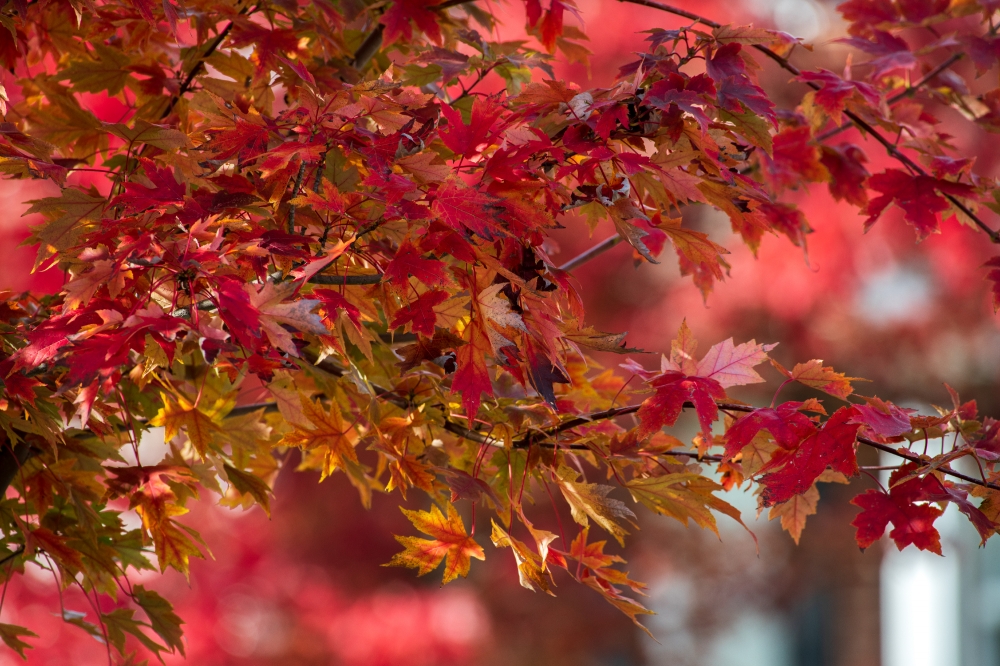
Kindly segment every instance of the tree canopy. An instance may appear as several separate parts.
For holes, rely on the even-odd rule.
[[[0,92],[0,171],[9,179],[48,179],[60,193],[30,202],[43,219],[27,242],[39,245],[35,271],[62,271],[66,281],[58,295],[4,293],[0,312],[0,522],[0,572],[8,581],[33,562],[95,600],[93,623],[64,612],[64,617],[107,644],[109,658],[134,663],[147,653],[184,652],[182,623],[167,598],[129,578],[145,570],[183,572],[212,549],[184,519],[190,501],[208,495],[233,508],[269,507],[272,480],[285,464],[347,478],[366,507],[375,493],[425,494],[427,509],[401,509],[414,527],[390,563],[453,581],[485,557],[513,557],[522,587],[552,595],[555,575],[586,585],[637,623],[647,611],[607,536],[621,545],[638,524],[631,504],[716,533],[718,520],[744,521],[725,493],[747,485],[797,543],[823,485],[859,475],[858,447],[874,448],[896,460],[888,484],[857,495],[856,544],[867,549],[887,532],[894,543],[942,554],[935,522],[949,502],[968,518],[984,544],[1000,527],[1000,424],[952,391],[948,405],[926,415],[868,394],[879,389],[808,357],[786,368],[768,355],[777,342],[725,340],[702,351],[686,323],[659,357],[628,346],[625,334],[590,327],[574,274],[616,243],[629,243],[637,262],[675,261],[710,302],[713,286],[728,277],[727,248],[681,220],[685,206],[710,206],[725,214],[739,238],[755,253],[765,240],[806,248],[811,224],[788,194],[817,186],[856,209],[866,230],[895,206],[922,241],[953,217],[985,243],[1000,243],[1000,187],[953,147],[949,126],[932,116],[935,106],[949,106],[988,131],[1000,130],[996,4],[993,0],[850,0],[838,8],[851,27],[846,43],[864,56],[839,73],[798,68],[794,56],[810,46],[780,31],[718,23],[656,0],[626,0],[687,21],[680,29],[649,29],[611,87],[584,90],[556,77],[554,61],[586,62],[589,52],[571,0],[527,0],[502,10],[472,0],[320,0],[310,3],[214,0],[11,0],[0,11],[0,61],[9,73]],[[550,231],[570,226],[583,235],[608,219],[618,232],[567,263],[553,262]],[[800,99],[776,102],[757,78],[766,60],[800,83]],[[770,406],[742,402],[732,388],[766,381],[757,371],[769,363],[781,378]],[[0,623],[0,639],[24,656],[31,628]],[[495,22],[525,20],[524,40],[501,40]],[[670,434],[685,409],[698,418],[693,440]],[[161,431],[170,452],[156,461],[141,443]],[[1000,256],[983,266],[1000,308]],[[813,391],[808,400],[782,401],[782,389],[793,382]],[[542,510],[568,505],[578,532]],[[117,123],[98,118],[98,103],[119,110]],[[963,59],[975,65],[969,81],[957,72]],[[131,529],[121,516],[135,510],[142,524]],[[860,130],[863,141],[843,142],[847,129]]]

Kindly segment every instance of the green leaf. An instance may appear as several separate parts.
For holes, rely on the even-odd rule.
[[[719,120],[734,125],[737,132],[756,146],[762,149],[770,156],[772,152],[772,137],[770,131],[771,125],[766,119],[750,111],[737,114],[719,108]]]
[[[114,96],[121,92],[131,74],[127,68],[132,64],[130,58],[120,49],[115,49],[104,45],[98,42],[90,42],[97,56],[96,60],[80,60],[74,61],[58,76],[62,80],[69,79],[74,85],[76,91],[81,91],[97,93],[107,91],[108,96]]]
[[[62,612],[62,618],[66,623],[74,625],[82,629],[92,636],[103,642],[103,633],[98,625],[85,621],[86,613],[82,612],[65,609]]]
[[[135,610],[126,608],[119,608],[102,616],[107,632],[109,641],[120,653],[124,654],[127,634],[132,635],[148,649],[158,656],[165,648],[147,636],[141,629],[150,626],[133,618]]]
[[[6,645],[17,652],[23,659],[28,660],[24,650],[33,646],[21,640],[20,636],[31,637],[37,637],[37,634],[23,627],[15,625],[0,623],[0,637]]]
[[[102,215],[106,202],[105,197],[99,195],[95,188],[87,192],[71,186],[63,190],[59,197],[50,197],[28,201],[31,206],[25,214],[40,213],[47,221],[33,227],[31,235],[24,244],[40,243],[38,258],[36,259],[35,270],[46,259],[54,254],[68,249],[76,245],[85,232],[93,228]]]
[[[265,482],[253,474],[241,471],[228,464],[224,464],[224,469],[231,484],[242,494],[250,494],[270,517],[269,501],[271,490]]]
[[[577,474],[570,468],[564,466],[559,468],[557,481],[561,490],[571,509],[572,516],[577,523],[583,526],[588,526],[588,516],[615,538],[624,547],[624,536],[628,534],[619,521],[624,520],[634,525],[635,514],[622,502],[607,496],[614,488],[613,486],[574,482]]]
[[[425,67],[417,65],[408,65],[403,68],[404,74],[402,82],[404,85],[423,86],[436,82],[440,79],[443,71],[439,65],[432,64]]]
[[[151,627],[171,650],[175,650],[184,655],[184,647],[182,641],[183,632],[181,628],[183,621],[174,613],[172,605],[155,591],[147,590],[143,585],[136,585],[133,589],[133,599],[143,610],[149,619]]]
[[[191,146],[188,137],[183,132],[166,127],[149,123],[140,119],[135,121],[135,127],[131,128],[122,123],[104,123],[104,129],[130,144],[141,143],[166,151],[176,150]]]
[[[354,191],[360,179],[358,168],[348,162],[347,158],[339,148],[333,147],[328,152],[326,156],[324,175],[325,179],[333,183],[340,192]]]

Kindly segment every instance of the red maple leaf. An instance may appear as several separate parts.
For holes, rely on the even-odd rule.
[[[993,37],[987,39],[974,35],[966,35],[963,40],[967,47],[967,52],[975,65],[977,72],[977,76],[981,76],[994,66],[1000,56],[1000,39]]]
[[[685,402],[692,401],[704,436],[711,441],[712,423],[717,419],[718,409],[715,401],[725,399],[726,395],[724,390],[718,382],[710,378],[688,376],[682,373],[670,371],[653,378],[649,383],[657,392],[645,400],[638,411],[640,425],[637,433],[640,438],[644,438],[658,431],[664,426],[673,425],[681,412]]]
[[[525,0],[526,18],[528,26],[533,27],[538,23],[542,15],[542,9],[540,0]]]
[[[889,534],[900,550],[909,545],[916,545],[919,549],[941,554],[940,537],[932,523],[944,512],[928,504],[915,504],[915,502],[950,501],[957,500],[960,510],[970,516],[984,538],[992,531],[992,524],[985,516],[973,518],[974,513],[982,514],[959,493],[952,494],[934,474],[912,476],[920,469],[916,463],[908,463],[893,472],[890,478],[890,489],[888,493],[878,490],[870,489],[854,498],[851,502],[863,510],[851,524],[857,528],[856,539],[859,546],[863,549],[868,547],[881,537],[890,522],[894,528]]]
[[[550,7],[545,13],[540,27],[541,41],[546,50],[551,53],[554,52],[556,41],[563,33],[563,18],[565,7],[563,3],[558,0],[551,0]]]
[[[759,480],[763,488],[761,499],[764,506],[772,506],[786,501],[807,491],[828,466],[850,477],[858,473],[855,449],[856,436],[860,425],[849,421],[858,413],[854,408],[843,407],[835,412],[820,429],[804,440],[792,454],[774,459],[785,462],[778,470],[767,474]]]
[[[467,329],[466,344],[457,349],[457,367],[452,384],[451,392],[460,394],[470,425],[475,418],[481,401],[481,394],[493,395],[492,387],[484,355],[492,349],[490,341],[481,318],[472,321]]]
[[[454,181],[448,181],[438,190],[431,208],[440,220],[462,234],[467,230],[487,240],[492,240],[507,235],[504,219],[507,211],[498,198],[488,193],[480,191],[475,188],[462,186]]]
[[[790,187],[795,188],[805,181],[819,182],[829,179],[829,174],[820,162],[820,148],[811,143],[811,133],[809,127],[785,128],[773,138],[773,151],[771,156],[764,156],[766,168],[765,172],[773,188],[778,190]]]
[[[881,30],[874,30],[871,35],[872,39],[857,37],[838,40],[876,57],[863,64],[873,68],[869,78],[876,80],[893,71],[901,69],[911,69],[918,65],[917,57],[911,52],[906,40]]]
[[[436,314],[432,308],[444,302],[449,296],[448,292],[439,290],[432,290],[423,294],[403,308],[397,311],[390,324],[391,330],[409,323],[414,332],[423,334],[429,337],[433,335],[436,322]]]
[[[385,44],[391,44],[402,36],[409,40],[413,38],[412,22],[434,42],[439,45],[442,43],[442,36],[438,22],[437,13],[428,8],[438,5],[441,0],[393,0],[392,5],[381,16],[380,21],[385,27],[383,38]]]
[[[909,432],[913,429],[911,425],[909,415],[917,410],[910,409],[902,409],[893,404],[875,397],[866,399],[867,405],[856,405],[857,416],[851,421],[865,426],[865,436],[873,435],[877,438],[894,438]]]
[[[839,201],[846,201],[859,207],[867,204],[868,200],[865,184],[869,174],[863,164],[867,159],[863,151],[855,145],[846,143],[836,147],[823,146],[820,161],[830,174],[830,179],[828,185],[831,195]]]
[[[880,108],[880,97],[876,89],[872,86],[863,82],[846,80],[832,72],[822,69],[815,72],[805,72],[799,76],[797,80],[818,85],[819,89],[813,95],[814,103],[820,107],[838,124],[842,121],[842,113],[854,103],[861,103],[874,108]]]
[[[938,192],[963,197],[973,197],[976,189],[969,185],[938,179],[923,175],[915,176],[899,169],[887,169],[886,171],[869,177],[868,188],[882,193],[882,195],[870,201],[864,211],[869,217],[864,224],[865,230],[869,230],[889,205],[893,202],[903,210],[905,219],[914,226],[919,240],[924,240],[930,233],[939,233],[939,214],[949,208],[949,202]]]
[[[859,33],[867,26],[876,25],[887,22],[896,22],[899,18],[898,10],[891,0],[849,0],[837,6],[844,19],[852,23],[851,34]]]
[[[795,246],[806,248],[806,235],[813,232],[802,211],[793,204],[765,202],[759,206],[758,210],[770,224],[774,230],[787,236]]]
[[[186,190],[185,184],[176,182],[171,169],[167,168],[160,169],[150,160],[142,158],[145,174],[154,187],[149,188],[130,180],[124,184],[125,192],[116,198],[114,203],[124,203],[129,211],[133,212],[153,208],[162,208],[169,204],[179,203],[183,201]]]
[[[340,292],[328,289],[315,289],[310,295],[315,298],[320,300],[324,309],[328,314],[327,320],[333,320],[336,310],[343,310],[353,324],[359,329],[361,328],[360,311],[357,306],[350,303]]]
[[[230,44],[236,48],[253,45],[254,49],[251,59],[257,64],[257,75],[272,69],[276,69],[280,58],[288,54],[294,54],[298,52],[300,35],[296,29],[269,29],[252,21],[246,20],[237,20],[234,24],[234,29]]]
[[[216,278],[219,303],[219,313],[232,334],[239,340],[240,344],[250,349],[256,349],[261,336],[260,313],[252,304],[242,282],[232,278]]]
[[[763,90],[750,78],[744,59],[739,55],[742,47],[739,43],[731,42],[719,48],[710,60],[706,61],[706,71],[716,84],[718,102],[721,107],[738,114],[743,112],[743,107],[767,119],[777,128],[777,120],[774,110],[774,105]]]
[[[452,283],[447,270],[447,265],[437,259],[424,259],[410,241],[406,240],[401,244],[394,257],[386,267],[384,271],[384,276],[388,281],[396,286],[405,287],[408,282],[408,276],[412,275],[428,286],[446,286]]]
[[[102,319],[97,313],[89,312],[82,312],[54,316],[25,335],[28,344],[15,352],[11,357],[14,362],[13,371],[24,368],[33,369],[54,359],[61,348],[69,344],[69,336],[78,332],[85,326],[101,324]]]
[[[914,23],[920,23],[927,19],[946,11],[951,3],[950,0],[899,0],[898,4],[904,18],[908,21]]]
[[[793,450],[804,440],[817,432],[817,425],[799,410],[804,403],[798,402],[787,402],[774,409],[770,408],[758,409],[740,417],[726,432],[724,457],[731,458],[741,451],[762,430],[767,430],[779,445],[788,450]]]
[[[607,141],[619,122],[623,128],[629,128],[628,106],[620,104],[615,104],[609,108],[605,108],[599,118],[595,130],[596,134]],[[642,156],[631,153],[624,153],[617,156],[624,165],[629,174],[638,173],[642,168],[637,162],[644,158],[643,165],[651,163],[649,159]]]
[[[857,528],[856,541],[862,549],[868,548],[883,535],[890,521],[894,528],[889,534],[900,550],[908,545],[916,545],[919,549],[941,554],[940,537],[932,523],[944,512],[930,505],[916,505],[909,502],[896,500],[889,494],[871,489],[853,499],[852,503],[861,508],[862,512],[852,521],[852,525]]]
[[[238,155],[240,160],[244,161],[252,159],[267,151],[270,134],[266,126],[249,122],[241,118],[235,118],[235,128],[222,131],[214,135],[209,145],[210,149],[216,151],[214,158],[222,162]]]
[[[8,397],[22,400],[34,406],[36,395],[33,389],[38,386],[42,386],[41,382],[33,378],[28,377],[15,371],[3,379],[4,391]]]
[[[649,104],[666,112],[670,112],[671,106],[691,114],[699,123],[704,132],[712,122],[705,113],[703,108],[706,102],[705,96],[716,96],[716,90],[712,81],[708,76],[699,74],[688,79],[677,73],[670,73],[668,76],[654,83],[644,98],[644,103]]]
[[[505,112],[505,107],[493,97],[475,97],[471,111],[469,124],[463,124],[461,112],[446,105],[441,106],[441,112],[448,122],[447,127],[439,130],[439,136],[448,148],[457,155],[465,157],[471,157],[477,154],[480,146],[487,143],[492,133],[491,131],[498,119]]]

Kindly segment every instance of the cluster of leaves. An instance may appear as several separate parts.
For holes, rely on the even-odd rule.
[[[53,298],[8,294],[0,309],[0,474],[5,579],[37,564],[94,599],[95,624],[64,608],[63,614],[124,656],[136,641],[153,652],[183,651],[181,621],[161,596],[129,581],[129,571],[187,569],[208,548],[183,519],[186,503],[207,491],[229,506],[268,506],[271,480],[290,458],[325,477],[342,471],[367,506],[373,492],[423,492],[434,502],[429,511],[404,511],[422,536],[397,537],[405,549],[390,562],[427,573],[444,562],[444,583],[464,574],[486,553],[474,537],[476,508],[492,511],[492,543],[512,550],[523,587],[551,593],[556,569],[592,588],[633,619],[648,611],[625,591],[643,592],[588,530],[592,522],[622,544],[637,517],[614,493],[624,492],[654,512],[716,531],[716,512],[743,521],[719,494],[747,483],[796,541],[819,498],[817,484],[857,476],[860,443],[900,457],[889,486],[856,497],[858,543],[866,548],[887,530],[895,543],[941,552],[934,520],[953,502],[987,540],[1000,520],[1000,423],[978,418],[974,401],[926,417],[853,392],[852,380],[814,359],[778,373],[848,404],[833,410],[816,398],[757,409],[729,396],[730,387],[764,381],[756,371],[773,345],[724,341],[700,357],[685,325],[657,371],[628,359],[619,375],[590,359],[591,350],[627,354],[623,336],[590,329],[570,272],[598,251],[560,268],[547,255],[547,232],[556,226],[613,221],[619,239],[632,245],[638,261],[656,262],[668,243],[705,297],[726,274],[725,248],[680,221],[684,205],[713,205],[753,251],[771,234],[805,248],[809,224],[784,193],[819,182],[875,223],[889,205],[898,206],[922,240],[950,215],[1000,241],[978,214],[980,205],[1000,213],[1000,188],[955,156],[929,105],[947,103],[987,129],[998,129],[1000,89],[976,95],[951,66],[968,56],[981,74],[996,66],[995,3],[851,1],[842,5],[855,48],[871,57],[842,74],[798,71],[787,59],[800,41],[777,31],[717,24],[652,0],[633,1],[690,19],[687,28],[649,31],[646,52],[624,67],[612,88],[583,91],[553,78],[550,54],[585,60],[585,35],[563,22],[575,9],[569,0],[525,1],[530,41],[492,41],[494,16],[473,1],[250,3],[233,0],[13,2],[0,9],[0,58],[17,79],[3,95],[0,170],[10,178],[47,178],[61,189],[29,209],[45,218],[29,240],[40,245],[36,269],[65,271],[65,289]],[[806,92],[796,109],[777,109],[757,80],[761,56],[794,73]],[[567,503],[580,530],[571,541],[531,504],[541,494]],[[695,410],[701,431],[690,443],[666,434],[686,407]],[[23,654],[29,629],[0,624],[0,638]],[[870,175],[865,149],[888,152],[898,166]],[[870,139],[862,146],[827,142],[852,125]],[[982,478],[966,477],[951,467],[960,456],[980,462]],[[153,431],[162,432],[169,452],[161,460],[148,460]],[[928,456],[926,441],[953,434],[952,450]],[[488,77],[502,81],[505,92],[486,96],[475,90]],[[121,111],[117,122],[102,121],[91,110],[99,103]],[[911,35],[925,29],[938,38],[918,45]],[[135,511],[142,524],[126,528],[126,511]]]

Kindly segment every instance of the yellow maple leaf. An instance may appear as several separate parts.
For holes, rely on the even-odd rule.
[[[607,496],[615,488],[605,485],[575,482],[576,473],[566,467],[560,467],[557,479],[559,487],[570,506],[573,519],[585,528],[588,524],[588,516],[615,538],[624,547],[624,536],[629,533],[621,524],[622,519],[634,525],[635,514],[621,501]]]
[[[817,488],[814,483],[807,491],[771,508],[768,515],[769,521],[780,516],[782,528],[788,532],[797,546],[808,516],[816,513],[816,507],[820,496]]]
[[[163,406],[150,422],[151,425],[165,427],[164,440],[169,442],[183,429],[194,448],[200,455],[204,456],[212,442],[213,438],[222,431],[218,423],[228,410],[217,404],[213,405],[206,411],[181,394],[176,400],[167,394],[162,394]]]
[[[452,504],[448,503],[447,508],[447,518],[437,506],[432,506],[430,511],[413,511],[400,509],[419,531],[434,538],[426,539],[415,537],[395,536],[396,540],[405,547],[404,551],[395,555],[385,566],[403,566],[417,569],[421,576],[437,568],[444,559],[445,565],[443,580],[444,585],[460,576],[466,577],[469,571],[472,557],[485,561],[485,554],[482,548],[472,537],[467,534],[461,518]]]
[[[514,554],[518,570],[520,583],[523,587],[532,591],[542,590],[550,595],[555,596],[551,589],[551,574],[547,573],[545,562],[541,556],[535,554],[522,542],[512,537],[493,520],[491,540],[497,548],[510,547]]]
[[[194,557],[204,557],[195,543],[182,530],[180,524],[170,520],[166,520],[156,526],[151,532],[161,574],[171,567],[189,577],[189,558]]]
[[[283,437],[280,446],[292,446],[307,450],[321,449],[325,455],[321,476],[321,481],[338,469],[347,469],[348,463],[358,463],[355,447],[359,438],[357,430],[352,426],[346,424],[338,406],[334,403],[327,412],[318,400],[314,401],[303,396],[301,402],[304,416],[314,428],[308,428],[299,423],[294,423],[294,430]]]

